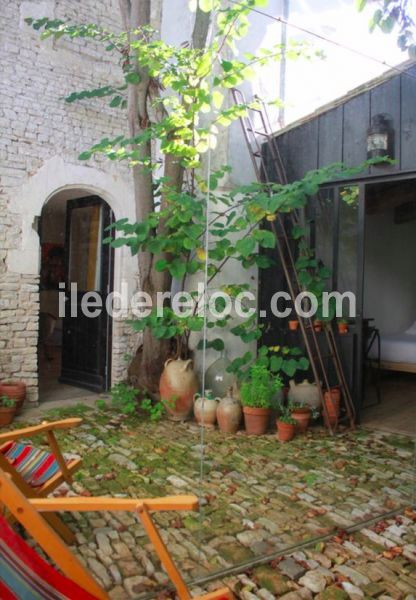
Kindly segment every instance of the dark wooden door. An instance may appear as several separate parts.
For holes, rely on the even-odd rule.
[[[111,319],[105,308],[107,296],[112,291],[113,259],[113,251],[109,246],[102,243],[106,227],[113,221],[113,215],[109,206],[100,198],[94,196],[69,201],[67,207],[65,266],[66,273],[65,312],[63,324],[62,367],[60,382],[97,391],[107,390],[110,384],[111,356]]]

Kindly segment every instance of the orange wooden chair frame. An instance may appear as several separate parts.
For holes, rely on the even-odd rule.
[[[0,435],[0,470],[9,474],[15,484],[24,496],[28,498],[40,498],[48,496],[51,492],[64,482],[71,483],[73,474],[81,465],[82,459],[72,459],[66,462],[58,445],[54,432],[79,426],[83,420],[79,418],[70,418],[54,422],[44,422],[41,424],[7,432]],[[50,450],[58,464],[60,469],[57,473],[42,485],[38,487],[33,487],[28,484],[17,470],[11,465],[2,452],[3,448],[11,441],[19,441],[25,438],[29,438],[40,434],[45,434]],[[66,543],[72,544],[76,538],[70,530],[57,515],[53,513],[45,514],[45,518],[52,527],[59,533]]]
[[[160,560],[176,590],[180,600],[192,600],[187,586],[176,566],[151,517],[151,512],[178,510],[197,510],[199,501],[195,495],[176,496],[148,499],[122,499],[106,497],[35,498],[29,499],[25,497],[14,483],[9,475],[0,472],[0,503],[5,506],[64,574],[100,600],[109,600],[109,596],[99,585],[83,565],[40,514],[63,511],[135,511],[140,519],[148,536],[151,541]],[[234,596],[229,589],[225,588],[198,597],[194,600],[233,600]]]

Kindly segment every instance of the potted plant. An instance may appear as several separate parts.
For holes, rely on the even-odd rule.
[[[290,403],[288,408],[291,416],[296,421],[297,429],[300,433],[305,433],[308,429],[312,414],[312,408],[308,405],[304,403]]]
[[[0,383],[0,396],[5,396],[16,401],[16,414],[20,414],[26,397],[26,383],[19,381],[4,381]]]
[[[297,422],[286,407],[282,412],[279,418],[276,423],[277,425],[278,437],[279,441],[284,442],[290,441],[294,438],[296,431]]]
[[[294,418],[297,424],[297,430],[302,433],[306,432],[309,426],[311,419],[315,419],[321,414],[318,410],[304,402],[289,402],[288,408],[292,417]]]
[[[12,422],[16,412],[16,401],[12,398],[2,395],[0,398],[0,428],[8,425]]]
[[[297,330],[299,326],[299,321],[296,319],[292,319],[294,320],[289,320],[288,325],[290,331],[295,331]]]
[[[346,319],[342,318],[338,320],[338,333],[342,335],[348,333],[349,328],[348,327],[348,322]]]
[[[282,389],[282,379],[278,376],[274,376],[265,365],[258,364],[253,364],[250,369],[248,378],[242,383],[240,392],[243,406],[243,410],[246,432],[251,435],[263,435],[267,430],[269,418],[271,413],[272,399],[277,390]]]
[[[330,424],[331,428],[337,424],[340,412],[340,407],[341,395],[339,387],[334,387],[328,391],[324,392],[324,399],[325,409],[323,413],[325,424],[328,428]]]
[[[318,319],[315,319],[313,325],[315,333],[316,332],[321,332],[323,328],[323,324],[322,320]]]

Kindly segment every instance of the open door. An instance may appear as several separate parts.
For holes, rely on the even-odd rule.
[[[62,368],[60,382],[96,391],[107,390],[110,384],[111,358],[111,319],[105,308],[107,296],[112,291],[113,259],[113,251],[109,246],[102,243],[105,229],[113,220],[113,215],[109,206],[100,197],[92,196],[68,201],[66,221],[65,268],[66,275],[65,304],[65,315],[63,321]],[[86,300],[90,304],[86,311]]]

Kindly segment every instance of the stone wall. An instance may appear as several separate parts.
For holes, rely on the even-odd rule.
[[[40,40],[39,34],[23,22],[26,17],[53,17],[87,23],[94,21],[109,29],[118,30],[120,26],[118,0],[28,0],[3,3],[0,14],[2,79],[0,111],[0,174],[1,178],[0,225],[0,379],[12,377],[23,379],[29,386],[29,401],[37,402],[37,342],[38,334],[40,249],[36,226],[43,205],[58,189],[52,186],[52,180],[59,181],[59,189],[76,187],[92,194],[100,189],[118,217],[133,214],[130,175],[125,166],[103,160],[92,160],[81,166],[77,158],[79,154],[103,137],[115,136],[126,131],[125,114],[109,107],[105,100],[67,104],[61,98],[73,91],[112,83],[121,84],[118,57],[101,51],[99,45],[81,40]],[[123,326],[114,327],[114,343],[118,349],[113,358],[113,374],[122,379],[125,362],[121,363],[122,345],[129,338]],[[126,268],[129,276],[134,275],[134,266],[126,256],[123,260],[116,257],[116,280],[120,281]],[[106,181],[114,188],[112,192],[106,189]],[[90,180],[94,182],[94,187],[87,185]],[[123,330],[120,341],[116,337]]]

